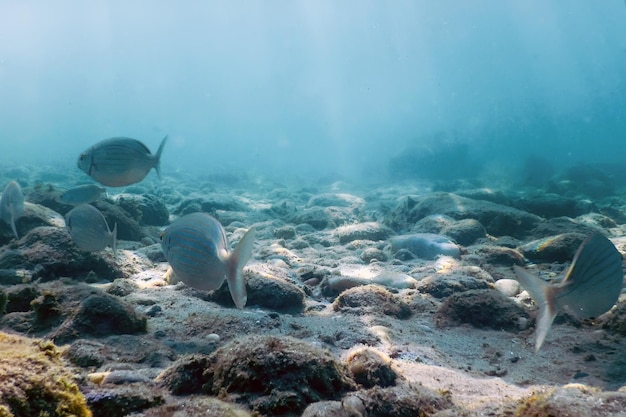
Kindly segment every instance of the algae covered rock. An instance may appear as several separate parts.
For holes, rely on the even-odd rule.
[[[351,288],[341,293],[333,303],[333,307],[334,311],[351,312],[358,314],[381,314],[392,316],[401,319],[406,319],[412,314],[408,303],[403,300],[399,296],[395,295],[380,285],[371,284],[362,286]]]
[[[308,404],[327,399],[338,399],[344,393],[355,388],[355,384],[348,375],[345,366],[336,360],[329,351],[314,347],[293,337],[259,336],[255,335],[238,338],[225,345],[207,357],[196,356],[187,361],[180,361],[162,373],[157,379],[174,393],[200,393],[214,395],[232,395],[236,401],[248,404],[253,410],[265,415],[277,415],[301,413]]]
[[[42,416],[53,417],[91,417],[92,415],[87,406],[85,398],[78,389],[71,372],[63,366],[59,352],[53,344],[36,339],[30,339],[4,333],[0,333],[0,415],[4,417],[38,417]]]

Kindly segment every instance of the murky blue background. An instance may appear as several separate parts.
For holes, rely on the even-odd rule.
[[[0,2],[0,165],[58,161],[74,171],[76,155],[92,144],[107,137],[124,135],[140,139],[154,152],[165,133],[171,135],[163,158],[163,172],[194,168],[215,172],[302,177],[332,175],[383,180],[394,171],[394,157],[449,148],[472,161],[471,168],[484,177],[505,178],[530,154],[544,156],[558,166],[600,161],[626,164],[626,6],[623,1],[546,0],[329,1],[238,1],[6,1]]]

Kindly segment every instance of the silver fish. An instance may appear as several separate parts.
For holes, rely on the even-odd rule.
[[[559,311],[566,309],[578,318],[587,318],[596,317],[608,311],[617,301],[623,285],[624,275],[622,267],[622,256],[609,239],[599,233],[595,233],[590,236],[580,245],[563,281],[556,285],[547,283],[518,266],[514,266],[517,278],[521,285],[530,295],[539,307],[536,335],[535,351],[539,350],[548,332],[555,317]]]
[[[104,250],[108,244],[111,246],[115,257],[117,257],[117,252],[116,248],[117,240],[117,225],[116,223],[112,232],[111,232],[104,216],[98,209],[91,205],[87,204],[76,206],[65,215],[66,226],[73,241],[81,250],[92,252],[98,252]]]
[[[87,204],[101,199],[106,193],[106,189],[103,187],[96,184],[87,184],[74,187],[67,190],[59,196],[58,201],[65,204],[74,205]]]
[[[104,140],[92,146],[80,155],[78,161],[78,167],[95,180],[106,186],[117,187],[125,186],[142,181],[153,167],[160,178],[160,159],[164,146],[167,141],[167,135],[162,141],[155,156],[150,151],[141,141],[125,137],[115,137]]]
[[[10,181],[5,188],[0,199],[0,218],[11,226],[13,233],[17,239],[18,235],[15,224],[16,220],[21,216],[24,210],[24,195],[20,186],[16,181]]]
[[[232,252],[231,252],[223,227],[216,219],[205,213],[193,213],[177,219],[161,233],[161,245],[166,258],[177,277],[187,285],[202,290],[216,290],[227,280],[230,293],[235,305],[240,309],[244,307],[247,301],[246,285],[243,275],[243,268],[251,257],[255,235],[255,228],[250,228]]]

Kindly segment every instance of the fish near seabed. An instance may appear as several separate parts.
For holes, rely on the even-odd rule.
[[[19,184],[15,181],[10,181],[5,188],[0,199],[0,218],[11,226],[13,232],[16,238],[19,238],[15,224],[16,220],[21,216],[24,210],[24,194]]]
[[[246,284],[243,275],[243,268],[251,256],[256,232],[254,227],[250,228],[238,243],[235,249],[231,251],[223,227],[216,219],[205,213],[192,213],[176,220],[161,233],[161,244],[164,255],[179,280],[191,287],[202,290],[217,290],[226,279],[232,299],[238,309],[242,309],[247,301]]]
[[[106,193],[106,189],[103,187],[96,184],[87,184],[74,187],[67,190],[59,196],[58,201],[65,204],[74,205],[86,204],[100,200]]]
[[[517,278],[523,288],[528,292],[539,308],[536,334],[535,353],[539,350],[546,336],[557,313],[564,309],[581,319],[596,317],[608,311],[617,301],[623,286],[624,274],[622,267],[622,256],[609,239],[599,233],[593,233],[579,247],[563,281],[556,285],[547,283],[515,264],[514,268]]]
[[[130,185],[142,181],[151,169],[155,169],[159,178],[161,178],[160,169],[160,158],[168,137],[165,135],[155,155],[141,142],[135,139],[124,137],[109,138],[97,143],[79,155],[78,167],[92,178],[103,185],[113,187],[120,187]]]
[[[82,204],[69,211],[65,216],[66,226],[73,241],[81,250],[89,252],[98,252],[104,250],[108,244],[111,246],[115,257],[117,257],[117,223],[111,232],[103,214],[94,206],[87,204]]]

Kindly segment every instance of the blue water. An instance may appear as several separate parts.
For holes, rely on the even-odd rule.
[[[408,155],[447,154],[468,160],[465,171],[487,178],[514,178],[527,155],[545,156],[557,169],[582,163],[597,162],[624,163],[626,138],[626,6],[623,1],[546,0],[328,1],[137,1],[0,1],[0,165],[57,162],[75,171],[77,154],[100,139],[122,135],[140,139],[155,151],[164,134],[171,136],[163,157],[163,174],[184,168],[216,173],[313,177],[333,174],[362,179],[393,180],[396,158]]]

